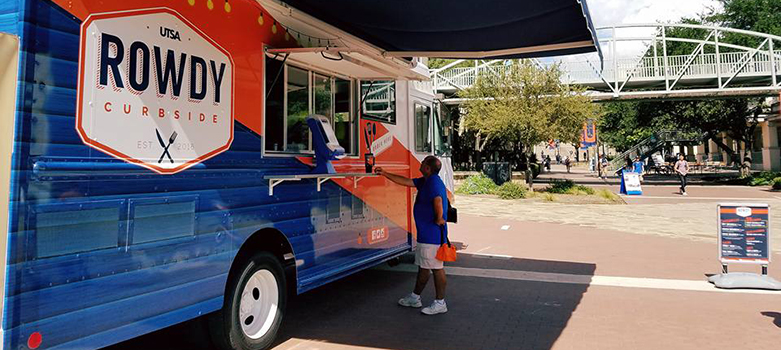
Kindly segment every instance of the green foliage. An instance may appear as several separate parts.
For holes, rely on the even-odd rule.
[[[560,84],[561,73],[558,67],[541,68],[527,61],[514,61],[509,66],[479,76],[474,84],[469,88],[458,93],[460,97],[467,99],[463,106],[466,113],[462,116],[461,126],[468,131],[473,131],[482,138],[484,143],[490,140],[498,140],[503,144],[511,144],[515,150],[523,150],[550,139],[558,139],[565,143],[578,143],[583,124],[590,118],[597,118],[599,111],[599,105],[591,103],[590,98],[583,94],[584,89]]]
[[[531,166],[532,174],[533,178],[537,178],[541,172],[541,165],[537,163],[531,163],[530,166]]]
[[[427,65],[429,69],[437,69],[445,66],[457,60],[456,59],[452,59],[430,58]],[[465,60],[452,67],[459,68],[466,68],[475,66],[475,60]]]
[[[571,180],[563,180],[553,179],[549,187],[544,191],[551,193],[563,194],[575,187],[577,185]]]
[[[730,28],[748,30],[775,35],[781,35],[781,2],[774,0],[720,0],[724,10],[710,15],[707,20]],[[723,41],[747,47],[755,47],[759,45],[763,39],[734,33],[725,33]]]
[[[572,188],[566,192],[567,194],[580,195],[591,195],[595,194],[595,190],[592,188],[581,185],[576,185],[576,186]]]
[[[620,199],[620,197],[614,193],[608,190],[604,189],[601,189],[597,191],[597,195],[602,198],[603,198],[612,202],[618,202]]]
[[[523,185],[516,183],[510,181],[503,184],[496,189],[495,193],[502,199],[519,199],[526,198],[528,192],[527,188]]]
[[[769,106],[764,106],[761,98],[732,98],[689,101],[665,101],[606,103],[606,115],[600,122],[601,139],[619,150],[625,150],[651,134],[650,132],[664,129],[689,131],[706,134],[715,141],[719,147],[734,157],[738,154],[714,137],[722,132],[726,132],[729,137],[746,145],[747,150],[751,148],[758,117],[763,110],[767,110]],[[676,22],[690,24],[699,24],[712,25],[776,35],[781,35],[781,0],[718,0],[722,6],[711,8],[710,13],[694,18],[683,18]],[[764,38],[732,32],[720,32],[719,42],[756,49]],[[666,27],[665,31],[666,37],[705,40],[712,31],[705,29],[674,27]],[[668,41],[666,47],[666,55],[690,55],[699,45],[695,43],[680,41]],[[714,45],[704,45],[705,54],[715,53]],[[655,56],[660,58],[664,53],[662,45],[657,45]],[[721,46],[721,53],[738,50]],[[645,53],[646,57],[654,57],[653,47]],[[766,46],[760,49],[767,50]]]
[[[764,172],[757,173],[746,179],[749,186],[764,186],[773,185],[775,189],[777,179],[781,178],[781,173],[764,171]]]
[[[550,186],[544,190],[545,192],[559,194],[582,195],[593,195],[596,193],[594,189],[586,186],[576,184],[571,180],[560,180],[554,179]]]
[[[468,176],[461,185],[454,191],[458,194],[468,194],[472,195],[477,194],[494,194],[498,187],[493,181],[493,180],[483,174]]]
[[[751,186],[766,186],[770,184],[772,180],[770,180],[763,178],[751,178],[748,183],[750,187]]]
[[[772,189],[775,190],[781,190],[781,177],[775,177],[777,178],[773,179],[772,185]]]

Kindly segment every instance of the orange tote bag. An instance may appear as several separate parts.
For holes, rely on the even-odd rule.
[[[456,251],[455,247],[450,244],[449,237],[445,244],[444,231],[444,226],[441,226],[441,244],[437,251],[436,258],[437,259],[444,262],[452,262],[456,261]]]

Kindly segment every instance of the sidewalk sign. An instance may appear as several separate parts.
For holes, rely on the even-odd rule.
[[[719,259],[722,265],[722,274],[711,276],[708,280],[720,288],[752,288],[776,290],[781,290],[781,283],[773,279],[767,275],[768,266],[771,260],[772,253],[770,239],[769,205],[754,203],[722,203],[717,206]],[[728,273],[728,263],[758,264],[762,266],[762,274],[746,273]]]
[[[771,256],[770,251],[769,216],[769,206],[765,204],[718,204],[719,236],[719,256],[722,264],[735,263],[742,263],[766,265],[770,263]]]
[[[642,195],[642,190],[640,180],[639,173],[627,171],[623,171],[622,174],[621,183],[622,193],[628,195]]]

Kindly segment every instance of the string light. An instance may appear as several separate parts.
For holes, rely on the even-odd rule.
[[[275,20],[272,27],[272,29],[271,29],[273,34],[276,34],[277,33],[277,29],[276,22]]]
[[[229,0],[225,0],[224,9],[226,13],[230,13],[232,8],[231,7],[230,3],[227,1]]]
[[[295,39],[300,45],[304,45],[305,42],[307,43],[310,48],[315,41],[320,46],[325,43],[327,47],[335,46],[332,40],[339,40],[337,39],[325,38],[321,38],[309,35],[288,27],[282,26],[285,31],[286,35],[286,40],[288,39],[288,35],[295,38]],[[306,41],[303,41],[302,42],[302,37],[306,37]]]
[[[207,7],[210,11],[211,10],[214,8],[213,0],[207,0]]]
[[[258,16],[258,21],[259,25],[263,25],[264,23],[263,11],[262,13],[261,11],[259,18]]]
[[[191,6],[194,6],[195,4],[195,0],[188,0],[188,4]]]

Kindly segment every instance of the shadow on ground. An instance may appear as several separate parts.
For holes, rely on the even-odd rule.
[[[550,349],[561,334],[588,287],[584,285],[501,279],[489,277],[448,276],[448,313],[435,316],[423,316],[418,309],[397,306],[397,300],[410,291],[414,282],[415,267],[410,265],[411,256],[402,257],[400,266],[370,269],[289,299],[287,314],[276,343],[279,348],[287,348],[286,342],[296,339],[314,340],[328,343],[384,349],[415,350],[532,349],[539,350]],[[486,257],[459,253],[458,261],[447,265],[464,268],[483,269],[474,271],[507,270],[574,274],[593,276],[595,264],[525,259]],[[190,322],[107,348],[112,350],[147,349],[190,350],[209,348],[202,336],[205,331],[198,322]],[[433,300],[433,281],[422,294],[425,305]]]
[[[781,328],[781,313],[777,312],[763,311],[765,312],[761,312],[762,315],[768,317],[773,318],[773,322],[777,327]]]

